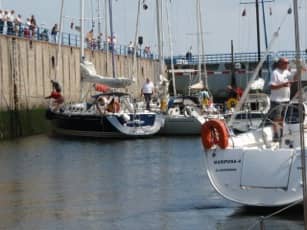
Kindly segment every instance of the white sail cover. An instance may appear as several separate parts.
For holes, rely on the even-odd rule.
[[[111,77],[101,76],[97,74],[93,63],[88,61],[84,61],[80,63],[81,79],[83,82],[98,83],[104,84],[112,88],[124,88],[131,85],[134,81],[131,79],[123,77],[119,77],[113,78]]]
[[[202,90],[204,87],[203,81],[202,80],[200,81],[199,82],[194,84],[189,87],[191,89],[198,90]]]

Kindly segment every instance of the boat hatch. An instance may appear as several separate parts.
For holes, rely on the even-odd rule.
[[[294,149],[279,149],[279,151],[269,150],[250,149],[244,152],[243,163],[241,174],[241,187],[275,188],[284,189],[288,188],[288,184],[290,173],[290,171],[293,159]],[[262,157],[267,161],[262,161],[256,160]],[[261,162],[261,164],[257,164],[257,162]]]

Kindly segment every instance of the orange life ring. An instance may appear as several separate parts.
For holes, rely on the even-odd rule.
[[[228,145],[228,132],[224,122],[220,120],[216,119],[211,119],[203,124],[201,129],[201,133],[202,143],[205,149],[209,149],[215,144],[219,146],[220,148],[225,149]]]

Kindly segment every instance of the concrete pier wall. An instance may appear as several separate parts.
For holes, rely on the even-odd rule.
[[[51,88],[50,79],[56,79],[62,85],[64,97],[66,101],[77,101],[80,97],[80,49],[75,47],[62,46],[60,50],[59,63],[57,66],[57,54],[58,46],[47,42],[16,38],[8,36],[0,36],[0,111],[32,109],[45,107],[47,102],[43,97],[50,94]],[[154,80],[158,76],[159,64],[156,60],[137,58],[137,70],[136,83],[131,86],[127,91],[135,96],[139,96],[141,86],[147,77]],[[99,51],[93,51],[86,49],[85,54],[86,58],[94,63],[98,74],[105,76],[112,76],[112,59],[110,53]],[[131,77],[133,68],[133,56],[123,56],[115,55],[115,62],[116,74],[120,76]]]
[[[50,129],[49,124],[45,118],[45,110],[48,105],[48,101],[43,98],[51,93],[51,85],[50,80],[55,78],[62,86],[62,92],[66,101],[74,102],[79,100],[81,92],[80,73],[80,49],[75,47],[62,46],[60,50],[58,66],[57,63],[57,54],[58,46],[47,42],[18,38],[7,36],[0,36],[0,139],[12,138],[31,135],[46,132]],[[124,92],[128,92],[136,97],[140,96],[140,89],[147,76],[154,81],[158,76],[159,64],[156,60],[138,58],[136,62],[137,66],[136,82]],[[97,74],[105,76],[112,76],[112,61],[111,54],[101,51],[84,50],[86,58],[95,64]],[[115,55],[115,71],[118,76],[131,77],[133,68],[133,57]],[[88,88],[94,88],[88,84]]]

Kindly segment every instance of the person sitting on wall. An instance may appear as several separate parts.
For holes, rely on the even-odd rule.
[[[64,101],[64,98],[61,93],[61,88],[58,82],[51,80],[52,86],[52,91],[50,95],[44,98],[47,99],[53,99],[51,100],[50,109],[53,111],[59,111],[63,105]]]

